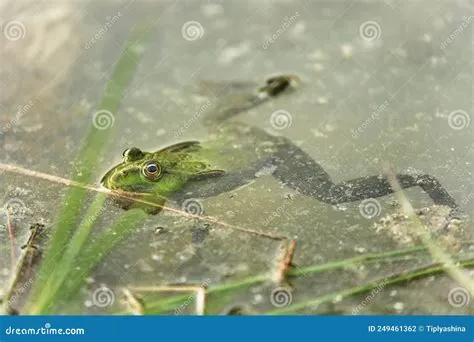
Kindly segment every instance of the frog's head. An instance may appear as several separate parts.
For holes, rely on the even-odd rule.
[[[192,151],[200,147],[197,142],[188,142],[174,145],[155,152],[145,152],[135,147],[123,151],[122,162],[114,167],[105,174],[101,180],[101,184],[108,189],[126,191],[127,195],[158,204],[163,205],[167,198],[184,187],[191,180],[201,179],[202,175],[211,174],[215,175],[224,173],[219,170],[212,170],[207,162],[195,158]],[[143,203],[120,199],[117,203],[124,209],[139,207],[152,214],[160,212],[160,207],[153,207]]]

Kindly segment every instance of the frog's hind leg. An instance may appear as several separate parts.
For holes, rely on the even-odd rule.
[[[284,143],[280,145],[277,157],[279,165],[272,175],[291,188],[306,196],[313,197],[323,202],[335,205],[344,203],[385,196],[394,192],[386,176],[381,175],[362,177],[338,183],[334,183],[324,169],[303,151],[284,138]],[[453,198],[444,188],[437,179],[429,175],[415,175],[397,174],[396,177],[402,189],[420,186],[430,197],[437,204],[446,205],[454,209],[458,208]]]
[[[329,182],[318,185],[316,193],[310,191],[311,194],[315,194],[318,199],[324,202],[332,204],[336,204],[386,196],[394,192],[387,177],[383,175],[362,177],[346,181],[336,184]],[[406,189],[412,187],[419,186],[428,194],[435,204],[446,205],[452,208],[456,208],[456,202],[435,178],[429,175],[414,176],[402,174],[397,174],[396,177],[402,189]]]

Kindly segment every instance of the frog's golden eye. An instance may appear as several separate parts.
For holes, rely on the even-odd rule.
[[[143,167],[143,173],[145,177],[151,180],[156,180],[160,178],[161,176],[161,168],[159,164],[155,162],[147,162]]]

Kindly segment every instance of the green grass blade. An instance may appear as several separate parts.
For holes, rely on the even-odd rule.
[[[87,194],[86,190],[74,187],[66,192],[63,203],[55,220],[50,240],[47,247],[42,265],[37,275],[35,284],[30,297],[35,301],[47,294],[46,284],[53,282],[49,279],[53,274],[57,265],[57,260],[62,258],[73,234]],[[126,90],[136,70],[144,51],[143,46],[146,37],[145,33],[150,29],[150,25],[141,25],[134,28],[124,47],[122,54],[116,63],[115,68],[106,88],[98,109],[116,113],[121,104]],[[91,183],[95,165],[99,163],[101,154],[104,149],[113,138],[113,126],[106,130],[100,130],[92,126],[83,143],[77,158],[76,164],[81,171],[72,179],[81,183]]]
[[[32,308],[29,313],[38,314],[50,314],[58,303],[66,301],[76,294],[94,268],[109,254],[111,250],[128,237],[135,232],[140,222],[141,222],[149,216],[140,209],[132,209],[122,214],[108,230],[103,233],[87,247],[77,256],[73,267],[69,269],[63,281],[51,297],[40,299],[38,305]]]

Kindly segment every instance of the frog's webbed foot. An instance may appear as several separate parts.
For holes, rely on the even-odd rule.
[[[192,239],[192,243],[199,246],[202,245],[210,230],[210,224],[206,222],[201,221],[203,220],[196,219],[191,228]]]
[[[193,198],[189,198],[185,199],[179,199],[178,203],[179,203],[181,209],[187,214],[192,215],[193,225],[190,230],[192,235],[192,244],[195,246],[201,245],[204,241],[209,232],[210,228],[210,224],[206,221],[201,218],[206,215],[205,214],[203,206],[200,200]]]
[[[385,196],[394,193],[390,183],[386,176],[381,175],[358,178],[336,184],[331,182],[327,182],[317,185],[313,190],[309,192],[304,189],[303,192],[309,193],[324,202],[332,204],[338,204]],[[396,177],[402,189],[419,186],[428,194],[435,204],[446,205],[452,208],[457,208],[455,201],[437,180],[430,175],[414,176],[402,174],[397,174]]]
[[[211,88],[207,90],[210,97],[217,97],[218,101],[218,105],[212,110],[208,111],[203,121],[207,126],[215,126],[263,103],[282,94],[294,89],[299,83],[299,77],[292,75],[279,75],[267,79],[264,86],[259,86],[252,83],[235,83],[233,82],[220,84],[219,89],[214,93]],[[213,85],[216,86],[218,82]]]
[[[293,75],[282,75],[278,76],[272,77],[266,80],[266,86],[259,88],[258,92],[261,94],[266,95],[270,97],[274,97],[284,92],[285,91],[294,89],[300,82],[299,78]]]

